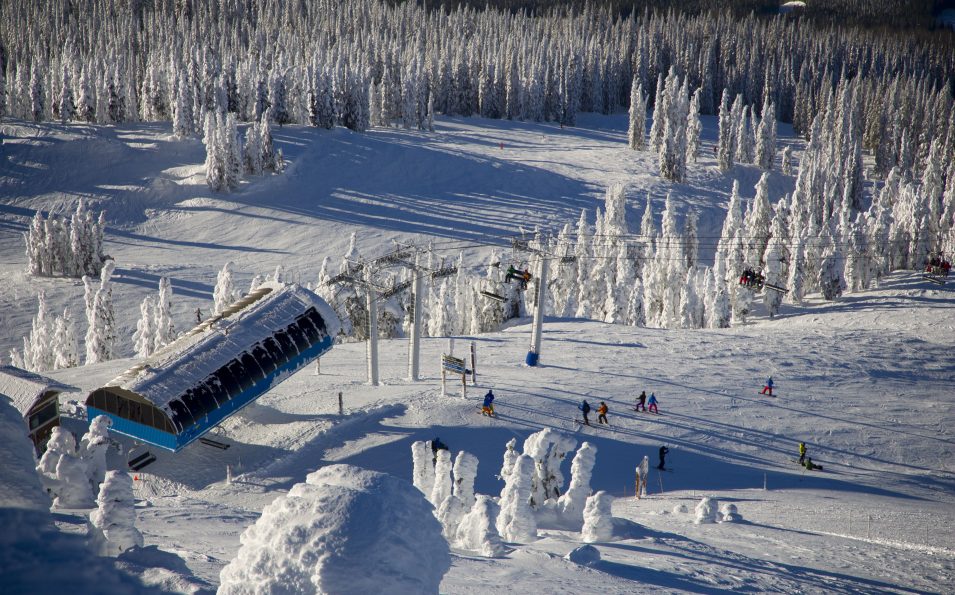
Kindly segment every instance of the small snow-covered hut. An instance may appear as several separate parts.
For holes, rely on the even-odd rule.
[[[37,455],[42,454],[53,428],[59,425],[59,416],[58,395],[63,392],[75,392],[77,388],[63,384],[53,379],[10,365],[2,365],[0,369],[0,394],[9,397],[26,422],[27,432],[36,449]]]
[[[219,314],[211,317],[102,387],[93,391],[86,400],[89,419],[105,414],[113,420],[111,431],[175,452],[181,449],[330,349],[340,327],[338,317],[328,304],[312,292],[297,285],[270,282],[260,286]]]

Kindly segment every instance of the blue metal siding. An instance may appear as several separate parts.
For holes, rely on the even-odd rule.
[[[280,376],[288,377],[331,349],[333,345],[333,338],[327,335],[322,341],[313,345],[244,391],[234,396],[222,406],[210,412],[199,421],[185,428],[177,435],[172,434],[107,413],[94,407],[88,407],[90,421],[98,415],[107,415],[113,422],[112,430],[140,441],[175,452],[191,443],[233,414],[255,400],[275,385],[275,379]]]
[[[112,422],[111,431],[128,436],[137,440],[173,451],[177,450],[177,436],[155,428],[126,419],[91,406],[87,406],[89,422],[99,415],[104,415],[110,418]]]

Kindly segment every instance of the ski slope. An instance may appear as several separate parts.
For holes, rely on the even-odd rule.
[[[239,536],[266,504],[325,463],[349,463],[411,480],[411,442],[440,437],[454,452],[463,449],[480,458],[476,491],[497,496],[504,443],[550,426],[598,446],[592,487],[615,495],[616,540],[596,545],[604,559],[588,569],[562,558],[581,542],[575,533],[551,530],[502,559],[488,560],[457,551],[442,593],[718,593],[735,591],[803,593],[946,593],[955,590],[955,442],[952,285],[934,286],[915,273],[897,272],[877,289],[824,302],[814,295],[801,307],[786,305],[773,321],[757,313],[745,326],[714,331],[635,328],[582,320],[546,319],[540,367],[522,365],[530,340],[530,320],[514,320],[498,333],[455,339],[458,356],[474,341],[478,353],[477,382],[463,399],[454,383],[441,395],[439,358],[449,348],[447,338],[423,339],[421,380],[407,381],[407,341],[381,342],[381,386],[367,385],[363,343],[340,344],[321,360],[321,374],[305,369],[223,424],[215,438],[231,446],[224,451],[195,443],[178,454],[156,452],[159,460],[137,476],[138,524],[148,547],[122,556],[116,566],[159,588],[179,592],[214,592],[220,570],[239,551]],[[81,196],[108,210],[107,251],[117,260],[114,294],[122,355],[129,356],[140,302],[167,275],[174,281],[176,326],[187,329],[197,306],[208,312],[216,273],[227,260],[235,261],[240,285],[282,263],[301,282],[314,282],[323,257],[340,258],[354,230],[362,253],[372,257],[391,249],[391,240],[433,238],[436,250],[452,246],[478,264],[520,228],[554,230],[599,206],[610,182],[627,183],[629,224],[637,227],[649,191],[658,216],[668,191],[681,207],[701,210],[700,236],[718,235],[733,177],[749,198],[760,172],[746,165],[721,175],[710,156],[716,122],[705,118],[704,156],[683,185],[662,181],[648,156],[625,149],[626,116],[583,116],[577,128],[475,119],[440,119],[435,134],[377,129],[364,134],[293,127],[276,130],[276,142],[291,164],[283,175],[248,180],[236,194],[213,195],[203,183],[201,143],[171,139],[167,125],[142,124],[115,128],[3,123],[5,143],[0,151],[0,348],[4,354],[28,332],[39,287],[57,310],[69,304],[81,319],[83,285],[74,280],[29,278],[20,236],[35,208],[61,212]],[[742,522],[695,526],[692,509],[705,494],[737,505]],[[120,373],[131,359],[50,374],[88,391]],[[651,472],[648,498],[634,499],[634,467],[669,444],[668,473]],[[581,427],[573,422],[580,399],[609,404],[611,428]],[[632,412],[633,399],[643,389],[660,400],[660,415]],[[66,511],[55,516],[63,532],[83,533],[82,513]],[[801,440],[824,472],[807,472],[793,463]],[[493,387],[499,419],[480,416],[481,396]],[[772,201],[792,189],[792,177],[772,174]],[[775,377],[777,397],[758,395],[767,375]],[[124,457],[112,451],[110,464],[121,469]]]

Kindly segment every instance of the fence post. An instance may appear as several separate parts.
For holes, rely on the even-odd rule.
[[[476,355],[476,344],[472,341],[470,344],[471,366],[472,376],[472,385],[477,386]]]
[[[342,392],[338,392],[338,408],[339,414],[340,416],[344,414],[343,407],[343,397]]]

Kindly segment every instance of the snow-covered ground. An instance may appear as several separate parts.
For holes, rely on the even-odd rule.
[[[116,565],[163,589],[188,592],[215,591],[221,569],[239,552],[239,536],[269,503],[324,464],[347,463],[412,480],[411,443],[434,438],[479,457],[476,492],[498,496],[504,443],[550,426],[599,448],[591,486],[614,495],[615,540],[596,544],[603,560],[587,568],[562,558],[582,542],[576,533],[550,530],[499,560],[457,552],[440,590],[447,593],[868,592],[955,592],[955,435],[953,284],[934,286],[913,273],[898,272],[876,289],[825,303],[813,295],[803,307],[785,305],[774,321],[757,314],[745,326],[719,330],[665,330],[617,326],[582,320],[546,320],[540,367],[523,366],[530,338],[530,320],[515,321],[499,333],[456,339],[456,352],[477,344],[478,386],[468,388],[468,399],[441,395],[438,362],[448,340],[424,339],[422,380],[408,382],[406,341],[381,342],[381,386],[366,385],[364,344],[340,344],[322,359],[320,375],[305,369],[224,424],[216,439],[232,445],[226,452],[197,443],[174,455],[164,453],[134,481],[145,548],[122,555]],[[710,159],[715,122],[705,118],[704,158],[681,185],[662,181],[648,156],[625,148],[626,116],[585,116],[575,128],[473,119],[440,119],[436,134],[377,129],[363,135],[298,127],[276,129],[276,141],[292,164],[284,175],[251,180],[237,194],[213,195],[203,183],[201,143],[173,141],[167,125],[96,127],[4,123],[0,168],[0,354],[19,344],[36,310],[35,292],[42,287],[56,310],[70,304],[76,319],[82,311],[82,285],[75,280],[29,278],[20,235],[36,208],[63,213],[81,196],[108,213],[107,252],[117,260],[114,293],[123,355],[129,355],[141,298],[156,291],[160,275],[173,278],[177,326],[188,327],[196,307],[208,311],[217,269],[232,259],[241,283],[282,264],[303,282],[315,282],[323,256],[341,257],[353,230],[363,254],[374,257],[391,249],[390,239],[434,238],[436,249],[455,257],[460,249],[477,264],[519,228],[554,230],[588,208],[590,221],[610,182],[627,183],[630,228],[636,228],[649,191],[659,214],[666,193],[701,212],[700,237],[718,235],[733,177],[749,197],[760,172],[741,165],[724,177]],[[131,364],[124,360],[50,374],[88,391]],[[704,495],[737,505],[741,522],[695,525],[692,509]],[[634,467],[666,443],[670,473],[651,470],[648,498],[634,499]],[[573,422],[581,399],[609,404],[611,428],[582,428]],[[632,412],[633,399],[643,389],[659,398],[661,415]],[[85,532],[82,515],[62,511],[54,517],[65,533]],[[799,440],[825,471],[807,472],[793,462]],[[491,386],[498,398],[496,421],[479,415],[480,396]],[[792,177],[772,174],[772,200],[792,189]],[[777,397],[758,395],[767,375],[775,377]],[[123,468],[123,457],[111,451],[111,467]],[[337,412],[340,391],[346,412]]]

